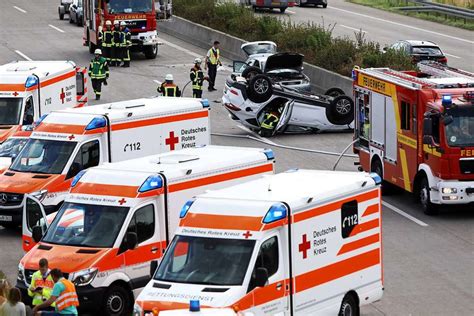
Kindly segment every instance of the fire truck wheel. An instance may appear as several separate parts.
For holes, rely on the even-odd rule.
[[[354,103],[350,97],[344,95],[340,95],[333,99],[330,106],[326,107],[326,115],[329,122],[335,125],[347,125],[351,123],[354,119]]]
[[[249,82],[247,91],[248,97],[252,102],[258,103],[262,103],[270,99],[273,93],[273,89],[271,81],[268,77],[262,74],[260,74],[253,77]]]
[[[113,316],[130,315],[132,307],[130,303],[130,296],[126,289],[120,286],[116,285],[111,285],[104,295],[103,314],[109,316]]]
[[[147,59],[155,59],[157,55],[158,51],[158,45],[147,45],[149,46],[145,46],[143,51]]]
[[[259,74],[262,74],[262,72],[260,68],[254,67],[253,66],[245,69],[242,73],[242,77],[246,78],[246,80],[250,81],[253,77]]]
[[[355,298],[351,294],[347,294],[342,301],[339,313],[339,316],[358,316],[359,314],[359,307]]]
[[[432,203],[431,201],[430,194],[430,190],[428,180],[425,176],[420,181],[419,199],[421,204],[422,204],[423,210],[426,215],[437,215],[439,212],[438,206]]]
[[[342,95],[345,95],[344,91],[342,89],[338,88],[330,88],[323,94],[329,96],[336,98],[335,97]]]

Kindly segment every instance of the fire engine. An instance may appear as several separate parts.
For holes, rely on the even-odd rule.
[[[87,104],[87,77],[85,68],[77,67],[72,61],[16,61],[0,66],[0,144],[17,131],[20,131],[22,126],[31,124],[43,115],[55,110],[71,107],[79,107]]]
[[[418,64],[419,71],[397,71],[385,68],[353,69],[354,97],[356,105],[356,120],[354,152],[358,154],[362,170],[377,172],[387,182],[417,195],[426,214],[436,214],[442,204],[452,205],[474,203],[474,74],[434,62]]]
[[[41,201],[48,214],[57,210],[66,196],[73,178],[82,170],[107,162],[116,162],[152,154],[210,144],[209,105],[207,100],[188,98],[161,98],[139,99],[52,112],[37,123],[32,134],[24,147],[8,169],[0,175],[0,213],[0,226],[14,226],[21,223],[21,211],[25,201],[24,194],[31,194]]]
[[[91,54],[98,46],[98,34],[100,30],[105,30],[105,22],[109,19],[112,23],[116,20],[125,21],[127,26],[131,33],[132,37],[132,49],[143,52],[148,59],[153,59],[157,57],[158,47],[156,13],[154,0],[84,0],[83,6],[84,14],[84,24],[83,45],[88,46]]]
[[[377,174],[308,170],[291,170],[277,175],[270,175],[227,188],[204,193],[186,203],[180,213],[181,221],[174,237],[153,276],[136,300],[134,315],[193,315],[184,311],[172,312],[168,310],[185,309],[192,300],[195,310],[202,305],[199,315],[359,315],[359,307],[381,299],[383,293],[380,178]]]
[[[272,150],[223,146],[204,146],[103,165],[78,174],[73,181],[70,193],[51,224],[42,209],[42,202],[28,195],[24,209],[23,234],[31,240],[31,236],[37,241],[42,240],[21,259],[18,286],[25,292],[31,278],[31,274],[38,269],[39,258],[47,258],[51,266],[59,268],[74,282],[79,296],[81,313],[88,310],[94,315],[131,315],[134,298],[133,292],[138,292],[150,279],[150,261],[161,258],[178,225],[180,210],[184,203],[197,194],[210,190],[223,188],[273,173],[274,157]],[[43,238],[45,227],[49,226]]]

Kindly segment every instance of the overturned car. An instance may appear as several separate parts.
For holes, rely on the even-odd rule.
[[[259,132],[264,136],[272,136],[278,133],[307,131],[306,132],[349,130],[353,129],[354,113],[354,104],[351,98],[345,95],[343,91],[337,88],[329,89],[324,95],[301,91],[278,83],[273,82],[271,78],[264,74],[256,74],[249,80],[241,76],[233,75],[227,78],[222,99],[223,105],[229,112],[232,119],[240,121],[246,127]],[[264,135],[262,132],[265,119],[269,112],[278,117],[277,122],[271,131],[266,130]]]

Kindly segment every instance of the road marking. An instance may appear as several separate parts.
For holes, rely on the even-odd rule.
[[[50,24],[49,25],[50,27],[58,31],[58,32],[65,33],[65,31],[57,27]]]
[[[27,11],[19,7],[15,6],[12,7],[19,11],[23,13],[27,13]]]
[[[198,57],[202,58],[202,56],[201,55],[191,51],[185,48],[181,47],[177,45],[162,39],[160,39],[163,43],[178,50],[188,54],[196,58]]]
[[[15,54],[16,53],[25,59],[29,61],[32,61],[32,59],[25,55],[25,54],[18,50],[15,50]]]
[[[382,205],[383,205],[388,208],[402,216],[410,220],[423,227],[427,227],[430,226],[426,223],[418,219],[403,211],[389,203],[385,201],[382,201]]]
[[[266,142],[271,145],[277,146],[278,145],[268,139],[260,136],[258,133],[256,133],[248,128],[240,124],[237,124],[237,127],[251,134],[255,137],[265,142]]]
[[[461,59],[461,57],[454,55],[446,53],[444,53],[444,55],[458,59]]]
[[[345,28],[353,30],[358,32],[360,31],[364,33],[368,33],[368,32],[361,29],[359,29],[355,28],[340,24],[340,26]]]
[[[432,34],[449,38],[468,43],[473,44],[474,44],[474,41],[472,41],[465,39],[433,31],[427,30],[413,26],[395,22],[388,20],[374,17],[369,15],[353,12],[351,11],[330,6],[329,8],[332,9],[337,10],[351,14],[360,16],[387,23],[412,29],[419,31],[421,31]]]
[[[286,10],[286,12],[293,14],[296,14],[296,12],[290,10]]]

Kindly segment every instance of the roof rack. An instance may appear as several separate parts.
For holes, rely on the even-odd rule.
[[[434,84],[427,80],[422,78],[418,78],[409,74],[402,72],[393,70],[389,68],[368,68],[363,70],[363,72],[378,78],[381,79],[396,83],[403,86],[413,89],[414,88],[419,89],[425,86],[431,86]]]
[[[474,79],[474,73],[463,70],[445,65],[438,62],[430,61],[426,61],[418,63],[418,68],[419,66],[420,71],[433,77],[439,78],[443,78],[462,77],[468,79]]]

